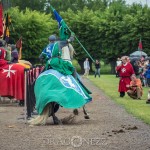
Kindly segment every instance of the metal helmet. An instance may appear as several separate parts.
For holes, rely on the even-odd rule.
[[[49,36],[48,40],[51,41],[55,41],[56,40],[56,36],[54,35],[50,35],[52,36]]]

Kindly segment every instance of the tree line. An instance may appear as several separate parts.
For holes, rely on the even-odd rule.
[[[147,5],[143,6],[140,4],[136,4],[128,5],[122,0],[115,0],[110,2],[109,0],[78,0],[74,2],[73,0],[58,0],[57,2],[54,0],[42,0],[39,2],[44,4],[40,8],[36,7],[36,0],[32,0],[33,4],[30,3],[29,8],[25,7],[25,3],[32,1],[26,0],[23,5],[20,0],[13,0],[17,3],[18,7],[12,7],[8,9],[8,11],[11,17],[13,28],[10,25],[10,36],[12,41],[16,41],[20,35],[23,37],[23,57],[32,60],[37,60],[40,53],[45,46],[48,42],[48,38],[50,34],[54,34],[58,35],[58,26],[52,12],[49,7],[49,2],[60,14],[67,24],[75,34],[90,54],[94,59],[102,59],[114,65],[117,57],[124,55],[128,55],[137,49],[140,38],[142,39],[143,51],[150,55],[149,49],[150,45],[149,40],[150,42],[150,9]],[[77,41],[72,42],[76,52],[75,57],[78,61],[81,67],[86,56],[88,57],[82,48]]]

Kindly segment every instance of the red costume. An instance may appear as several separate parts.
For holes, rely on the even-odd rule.
[[[0,71],[6,64],[7,66],[7,61],[5,59],[6,54],[6,50],[4,48],[0,48]]]
[[[9,63],[5,60],[6,50],[0,47],[0,96],[11,96],[19,100],[24,100],[24,67],[18,64],[7,64]]]
[[[130,63],[125,63],[127,64],[122,64],[121,66],[117,66],[116,70],[119,72],[120,78],[118,91],[121,92],[125,92],[129,89],[125,86],[127,85],[131,85],[130,84],[131,79],[130,78],[132,74],[135,74],[132,66]]]

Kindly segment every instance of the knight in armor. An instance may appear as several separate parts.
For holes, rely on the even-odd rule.
[[[56,37],[55,35],[51,35],[48,39],[49,41],[49,43],[46,47],[42,52],[39,57],[40,59],[44,59],[46,63],[45,71],[46,70],[50,68],[51,68],[58,71],[59,72],[65,75],[69,75],[73,74],[75,69],[74,68],[71,63],[70,63],[67,61],[65,61],[61,58],[62,54],[62,48],[67,45],[68,45],[69,42],[73,41],[73,37],[71,37],[67,40],[60,41],[56,41]]]

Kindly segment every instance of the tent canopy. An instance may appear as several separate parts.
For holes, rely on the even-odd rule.
[[[145,52],[141,51],[136,51],[132,53],[131,52],[130,57],[141,57],[142,56],[147,57],[147,54]]]

